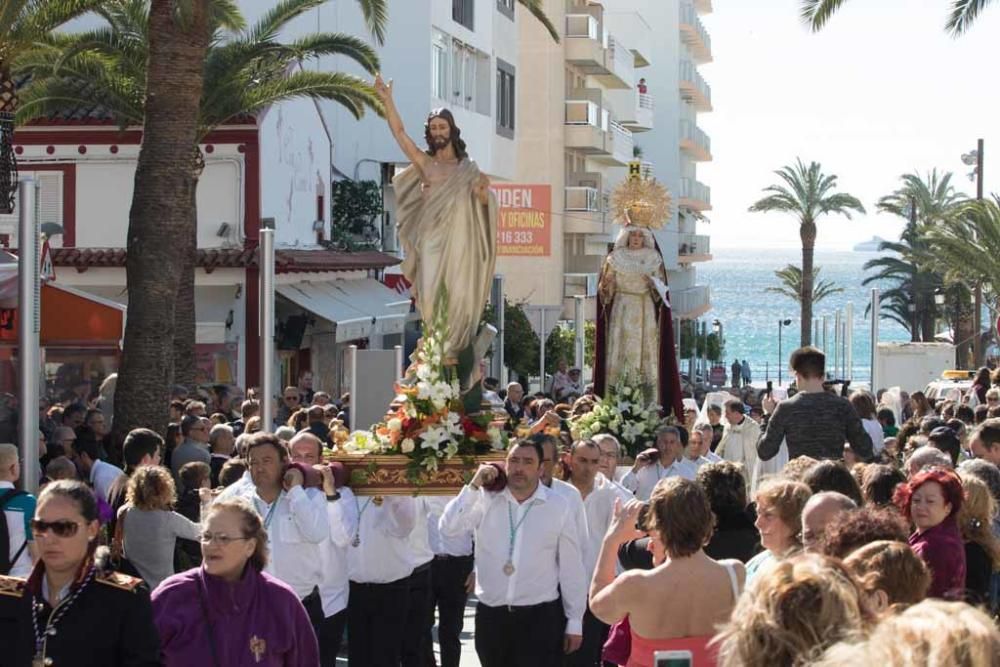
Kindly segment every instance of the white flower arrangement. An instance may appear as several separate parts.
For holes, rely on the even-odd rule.
[[[617,381],[595,405],[592,411],[575,418],[570,423],[574,438],[586,439],[602,433],[612,434],[633,453],[642,444],[652,439],[654,431],[660,424],[660,406],[654,403],[643,404],[647,388],[628,373],[620,377]]]

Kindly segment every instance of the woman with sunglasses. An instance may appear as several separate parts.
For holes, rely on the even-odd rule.
[[[0,667],[15,666],[134,667],[160,665],[159,637],[153,622],[148,591],[141,580],[102,569],[107,549],[96,550],[99,526],[97,504],[91,489],[77,481],[62,480],[49,483],[39,496],[32,527],[39,560],[27,580],[0,576]]]
[[[267,559],[267,533],[256,510],[245,499],[216,500],[203,519],[203,531],[200,537],[203,562],[201,567],[169,577],[153,592],[152,599],[155,623],[162,642],[162,663],[165,667],[198,665],[208,667],[251,665],[269,667],[312,667],[319,664],[318,644],[306,611],[295,592],[279,580],[263,572]]]

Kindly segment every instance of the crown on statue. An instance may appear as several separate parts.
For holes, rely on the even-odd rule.
[[[653,229],[660,229],[670,217],[671,198],[667,188],[653,178],[633,177],[624,180],[614,191],[612,197],[612,209],[616,218],[623,223]]]

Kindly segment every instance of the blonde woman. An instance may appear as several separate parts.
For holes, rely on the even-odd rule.
[[[965,545],[966,566],[965,585],[965,600],[974,605],[986,605],[990,603],[991,582],[993,574],[1000,566],[1000,543],[991,528],[996,512],[996,504],[987,485],[979,478],[967,472],[959,472],[965,497],[957,518],[959,526]]]
[[[174,573],[173,559],[176,539],[198,540],[201,526],[173,510],[176,499],[175,485],[171,474],[164,468],[157,466],[140,466],[133,474],[128,483],[126,504],[118,512],[118,525],[121,531],[120,540],[125,556],[152,589]],[[211,498],[210,489],[201,489],[202,510]]]
[[[713,640],[713,644],[718,650],[718,666],[723,667],[797,667],[809,665],[829,647],[839,641],[852,637],[868,624],[871,616],[862,600],[861,591],[851,575],[839,560],[814,554],[802,554],[776,563],[758,576],[740,599],[728,622]]]
[[[804,483],[779,478],[765,481],[754,495],[757,517],[755,524],[760,534],[761,546],[765,549],[746,563],[747,581],[752,581],[755,576],[772,563],[792,555],[801,549],[801,514],[812,493],[809,487]]]
[[[845,642],[831,647],[815,667],[840,667],[844,665],[875,665],[917,667],[1000,667],[1000,632],[986,613],[964,603],[928,599],[907,609],[899,614],[886,617],[866,640],[855,643]]]

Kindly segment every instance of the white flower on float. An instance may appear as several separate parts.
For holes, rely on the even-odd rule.
[[[426,449],[438,449],[441,443],[450,440],[450,436],[446,428],[439,426],[433,426],[423,433],[421,437],[421,448]]]
[[[392,418],[387,422],[387,426],[390,431],[394,431],[399,432],[402,428],[402,420],[398,418]]]
[[[416,449],[415,441],[411,438],[405,438],[401,443],[400,448],[403,454],[407,454],[411,453]]]

